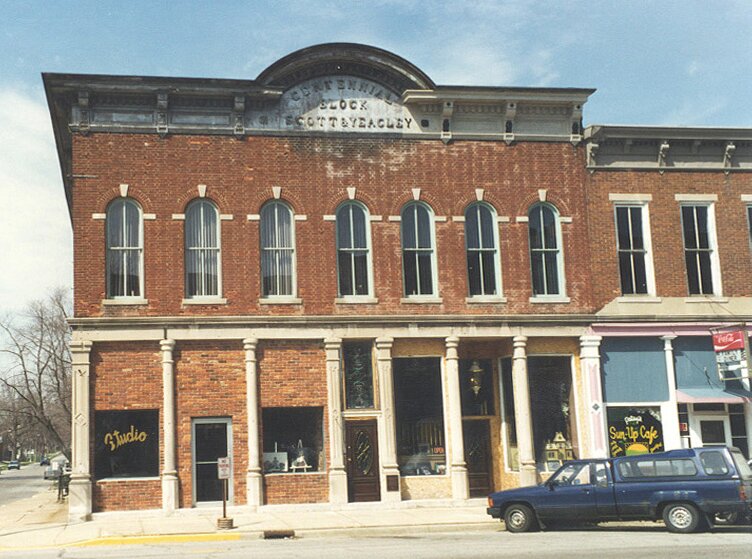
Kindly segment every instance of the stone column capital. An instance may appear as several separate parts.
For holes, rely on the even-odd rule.
[[[673,351],[673,340],[677,338],[679,336],[673,335],[664,335],[666,336],[661,336],[660,339],[664,341],[664,351],[669,352]]]
[[[160,341],[160,347],[162,351],[171,351],[175,348],[176,343],[174,339],[164,339]]]
[[[259,341],[257,338],[244,338],[243,341],[244,350],[249,351],[253,351],[257,348]]]

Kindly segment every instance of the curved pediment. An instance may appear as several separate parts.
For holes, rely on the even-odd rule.
[[[365,45],[350,43],[328,43],[301,49],[286,56],[271,65],[258,76],[257,82],[266,86],[282,87],[286,89],[307,81],[322,77],[343,76],[362,78],[382,85],[400,96],[406,89],[434,89],[435,85],[429,77],[410,62],[388,51]]]

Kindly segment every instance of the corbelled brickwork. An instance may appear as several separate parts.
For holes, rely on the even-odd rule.
[[[508,313],[580,313],[590,311],[588,268],[580,264],[589,253],[584,207],[584,148],[561,143],[450,142],[369,138],[301,138],[251,137],[240,140],[224,137],[101,134],[74,137],[74,175],[92,177],[75,179],[74,200],[76,316],[257,315],[469,314]],[[119,184],[129,184],[128,195],[140,203],[145,213],[157,216],[144,222],[145,297],[148,307],[101,306],[105,291],[105,221],[92,219],[92,213],[104,213],[109,202],[120,195]],[[186,205],[198,195],[197,184],[207,184],[207,197],[216,202],[221,214],[234,216],[222,222],[222,283],[227,305],[181,306],[184,293],[184,222],[171,217],[184,212]],[[247,221],[247,214],[258,214],[263,204],[273,198],[272,186],[281,186],[281,197],[308,220],[295,222],[298,292],[302,305],[260,305],[259,221]],[[378,305],[337,305],[335,223],[322,220],[347,199],[347,187],[357,187],[357,196],[380,221],[371,223],[375,290]],[[387,220],[413,199],[412,188],[421,188],[421,197],[445,222],[435,223],[440,304],[423,305],[403,304],[399,222]],[[512,218],[499,227],[503,292],[509,301],[503,305],[467,305],[464,224],[451,218],[464,215],[464,208],[476,199],[477,188],[485,189],[484,199],[495,207],[499,215]],[[570,305],[530,305],[531,288],[527,224],[515,221],[538,199],[540,189],[546,190],[546,199],[573,223],[562,223],[566,285]]]

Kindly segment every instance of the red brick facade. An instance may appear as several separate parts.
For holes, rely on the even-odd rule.
[[[541,306],[528,303],[531,292],[527,223],[514,221],[539,200],[539,190],[546,190],[546,199],[573,222],[562,224],[566,285],[571,304],[545,307],[548,312],[579,313],[591,311],[588,269],[577,264],[588,252],[584,189],[584,148],[565,144],[458,141],[447,145],[435,141],[332,138],[289,138],[255,137],[242,140],[220,137],[175,136],[162,139],[121,133],[74,137],[75,174],[96,177],[77,179],[74,191],[75,287],[76,316],[286,315],[483,314],[490,312],[538,313]],[[92,213],[104,213],[109,202],[119,197],[119,184],[129,184],[128,195],[140,203],[145,214],[156,214],[156,219],[144,221],[145,296],[148,307],[101,306],[105,291],[105,221],[92,219]],[[221,214],[232,214],[233,220],[221,222],[223,292],[227,305],[181,306],[184,295],[184,221],[172,219],[172,214],[183,213],[188,202],[198,197],[197,184],[207,184],[207,197],[215,201]],[[272,186],[282,186],[281,197],[308,220],[295,222],[298,293],[302,305],[260,305],[259,222],[246,220],[247,214],[257,214],[264,203],[273,199]],[[322,217],[333,214],[352,186],[357,188],[356,197],[367,206],[371,215],[384,217],[371,225],[376,305],[337,305],[335,225]],[[447,222],[436,222],[438,284],[443,303],[431,305],[400,304],[403,289],[399,223],[387,221],[387,216],[399,215],[401,207],[412,198],[412,188],[421,188],[421,200],[431,205],[436,216],[447,216]],[[463,223],[452,221],[451,216],[463,216],[465,207],[476,200],[476,188],[484,188],[484,200],[494,206],[499,216],[508,216],[499,233],[503,292],[509,301],[503,306],[464,303],[468,294]]]

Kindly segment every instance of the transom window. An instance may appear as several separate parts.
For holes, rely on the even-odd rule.
[[[208,297],[220,295],[220,235],[218,210],[214,204],[207,200],[196,200],[188,206],[185,218],[185,258],[186,280],[186,296],[190,298],[195,297]]]
[[[559,218],[558,213],[552,205],[540,203],[532,207],[529,213],[529,233],[533,296],[539,296],[562,295],[563,273],[562,266]]]
[[[619,262],[621,289],[623,295],[646,294],[653,290],[650,285],[652,278],[649,250],[649,240],[646,236],[645,206],[639,205],[616,206],[617,251]]]
[[[465,213],[465,232],[467,259],[469,290],[470,296],[499,295],[499,260],[497,254],[497,239],[496,216],[495,212],[489,205],[482,203],[475,203],[468,207]]]
[[[262,292],[264,297],[273,296],[291,296],[295,294],[295,241],[293,237],[293,218],[292,211],[286,203],[276,201],[267,203],[261,210],[261,272]]]
[[[339,207],[336,214],[337,234],[336,238],[338,263],[338,283],[340,296],[370,295],[370,271],[369,226],[367,210],[360,204],[356,202],[348,202]]]
[[[419,202],[413,202],[408,204],[403,208],[401,216],[401,235],[403,259],[404,292],[406,296],[424,296],[436,294],[435,277],[436,277],[435,264],[433,214],[428,206]]]
[[[689,294],[694,295],[705,295],[714,294],[717,288],[716,270],[717,266],[716,261],[713,217],[709,205],[683,205],[681,209],[685,257]]]
[[[122,198],[114,201],[109,205],[106,214],[107,236],[106,267],[107,271],[106,282],[106,292],[108,298],[124,297],[141,297],[143,292],[143,245],[142,212],[138,204],[132,199]]]

